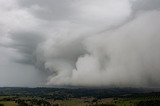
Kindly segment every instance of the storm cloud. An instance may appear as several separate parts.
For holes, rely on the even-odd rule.
[[[109,86],[132,87],[160,87],[160,77],[159,79],[160,71],[160,29],[160,1],[158,0],[79,0],[20,0],[0,0],[0,47],[1,57],[0,64],[1,68],[0,71],[2,76],[0,86],[65,86]],[[21,76],[19,78],[15,76]]]

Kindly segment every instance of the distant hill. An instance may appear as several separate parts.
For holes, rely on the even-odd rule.
[[[68,98],[75,97],[73,98],[86,97],[93,97],[102,98],[118,96],[133,94],[147,93],[154,92],[156,91],[152,89],[140,88],[43,88],[29,88],[13,87],[1,87],[0,90],[0,95],[31,95],[47,97]]]

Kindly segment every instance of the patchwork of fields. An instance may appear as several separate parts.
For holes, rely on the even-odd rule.
[[[86,89],[58,89],[36,88],[32,89],[28,88],[23,89],[15,88],[4,88],[2,89],[4,90],[0,89],[0,106],[160,106],[160,93],[158,92],[141,92],[140,94],[139,90],[129,94],[127,88],[127,92],[126,90],[122,90],[118,89],[119,90],[112,89],[112,94],[110,89],[90,89],[92,90]],[[114,93],[115,91],[117,94],[116,96]],[[110,92],[111,93],[106,93],[106,92]],[[82,94],[82,95],[79,94],[83,93]]]

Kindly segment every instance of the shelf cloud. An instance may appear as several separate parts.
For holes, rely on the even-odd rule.
[[[160,34],[159,36],[160,30],[160,1],[158,0],[79,0],[33,0],[0,0],[0,51],[1,55],[0,66],[1,66],[0,71],[3,74],[0,74],[0,86],[90,86],[97,87],[102,86],[106,87],[110,86],[127,87],[160,87],[160,77],[159,79],[160,71]]]

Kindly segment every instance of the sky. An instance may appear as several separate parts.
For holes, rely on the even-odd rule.
[[[0,0],[0,87],[8,86],[11,87],[34,87],[49,86],[53,87],[58,86],[74,86],[97,87],[108,87],[112,86],[121,87],[160,87],[160,34],[160,0]]]

